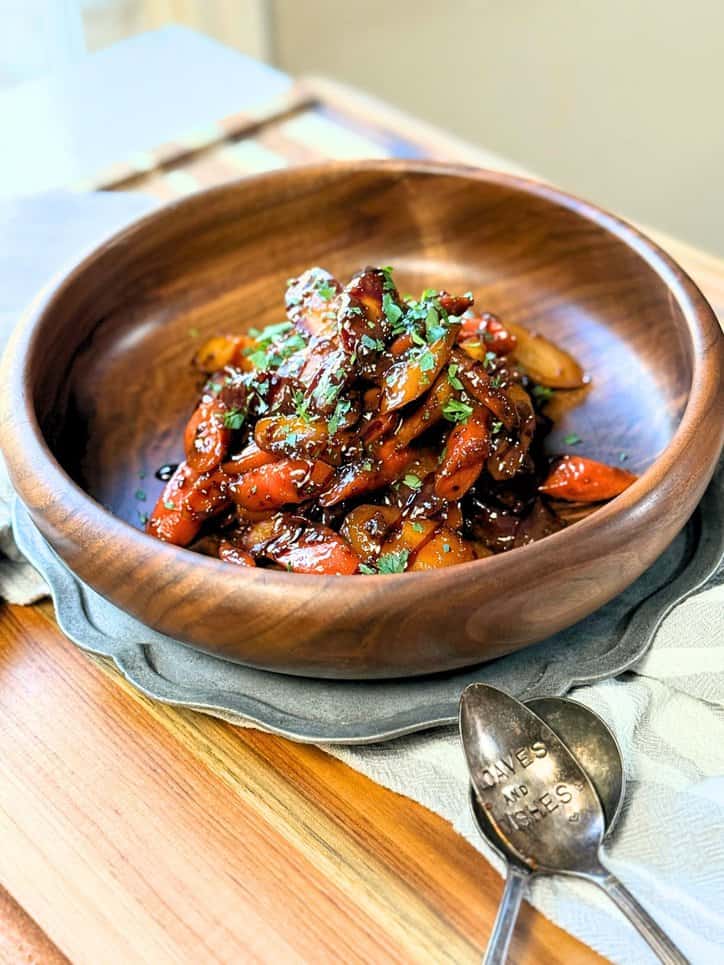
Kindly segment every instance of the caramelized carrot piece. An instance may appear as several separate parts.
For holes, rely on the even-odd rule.
[[[321,419],[303,418],[296,415],[275,415],[262,418],[257,421],[254,431],[255,442],[259,448],[268,452],[290,456],[301,455],[307,458],[314,458],[321,454],[329,441],[329,435],[326,421]]]
[[[573,356],[541,335],[529,331],[521,326],[510,324],[509,327],[516,337],[517,343],[514,354],[516,360],[535,382],[552,388],[565,389],[579,388],[586,382],[582,368]]]
[[[230,542],[226,540],[222,540],[219,544],[218,551],[218,556],[222,561],[240,566],[249,567],[255,567],[256,565],[254,558],[244,550]]]
[[[407,445],[424,432],[433,426],[441,420],[445,403],[453,396],[453,388],[447,376],[447,370],[444,370],[438,377],[427,395],[418,407],[402,424],[395,435],[400,445]]]
[[[476,358],[482,359],[485,353],[491,351],[498,355],[507,355],[516,348],[516,338],[509,326],[505,326],[496,316],[489,313],[484,313],[480,316],[469,314],[463,318],[458,340],[463,348]]]
[[[298,537],[295,541],[274,554],[273,560],[292,572],[322,575],[351,575],[357,572],[360,560],[342,537],[329,528],[319,525],[309,525]]]
[[[300,502],[319,491],[329,480],[333,473],[332,468],[323,462],[294,459],[281,459],[276,462],[263,465],[256,469],[249,470],[231,483],[229,488],[232,499],[240,506],[253,511],[260,511],[279,508],[286,504],[295,504]]]
[[[366,462],[347,464],[338,470],[327,489],[318,497],[320,505],[329,507],[343,501],[387,486],[401,475],[414,457],[414,452],[405,448],[398,451],[380,451],[381,462],[376,465]]]
[[[433,535],[439,527],[439,523],[428,519],[405,519],[399,527],[395,527],[383,544],[380,555],[396,552],[405,551],[410,561],[414,555]],[[410,565],[408,560],[408,569]]]
[[[385,412],[398,409],[419,397],[432,385],[438,374],[448,359],[459,329],[459,323],[448,323],[445,334],[428,346],[419,346],[400,357],[399,361],[393,363],[388,370],[383,381],[381,411]]]
[[[542,493],[565,500],[579,502],[598,502],[614,498],[630,486],[638,477],[633,473],[580,456],[564,455],[553,465],[549,474],[539,488]]]
[[[481,471],[490,451],[489,411],[481,406],[476,406],[467,421],[454,426],[448,438],[445,454],[436,476],[435,485],[435,494],[451,501],[460,499],[474,483]]]
[[[232,365],[246,371],[250,371],[254,368],[245,353],[247,349],[253,349],[256,343],[254,339],[245,335],[235,336],[227,335],[213,337],[207,340],[198,351],[194,357],[194,365],[206,374],[211,374]]]
[[[383,542],[388,531],[400,519],[400,511],[397,507],[362,504],[347,514],[340,528],[341,535],[347,540],[358,557],[364,562],[368,562],[378,556],[381,550]]]
[[[166,484],[146,524],[146,532],[162,540],[176,545],[185,546],[192,542],[198,533],[202,520],[189,510],[186,505],[186,496],[194,482],[198,479],[199,474],[183,461]]]
[[[189,465],[198,472],[206,472],[219,466],[226,456],[231,438],[231,430],[225,426],[224,420],[228,410],[224,404],[216,399],[207,399],[200,403],[188,423],[185,432],[184,439],[186,458]]]
[[[260,466],[278,461],[279,457],[274,455],[259,448],[255,442],[250,442],[240,453],[223,463],[222,468],[227,474],[234,475],[243,473],[249,470],[259,468]]]
[[[414,561],[409,568],[412,572],[417,571],[442,568],[470,561],[475,558],[473,547],[452,530],[442,527],[417,553]]]

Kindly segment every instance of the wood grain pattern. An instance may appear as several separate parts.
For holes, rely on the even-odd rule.
[[[104,662],[91,660],[63,639],[47,605],[30,609],[5,607],[0,618],[0,826],[9,828],[0,851],[0,882],[45,931],[48,940],[73,962],[229,962],[234,961],[479,962],[503,884],[488,864],[444,821],[410,801],[386,791],[319,750],[146,700]],[[514,962],[596,962],[599,957],[525,906],[514,942]]]
[[[458,167],[399,161],[316,166],[287,170],[210,190],[151,215],[101,247],[46,297],[17,334],[5,367],[3,442],[13,481],[41,530],[74,571],[112,601],[157,629],[234,660],[287,672],[344,677],[398,676],[463,666],[502,655],[569,625],[601,605],[635,579],[667,545],[689,516],[711,475],[722,440],[720,371],[724,348],[715,317],[695,287],[667,257],[626,224],[555,189],[503,175]],[[366,262],[395,265],[402,288],[474,289],[481,304],[512,322],[527,323],[570,349],[592,375],[595,389],[560,422],[549,441],[554,450],[572,430],[585,440],[576,452],[612,462],[625,450],[631,469],[647,472],[627,492],[581,523],[523,550],[445,570],[380,578],[317,577],[235,568],[153,540],[119,520],[137,523],[139,478],[178,456],[180,433],[196,394],[189,363],[194,336],[278,321],[285,279],[315,262],[345,278]],[[48,458],[44,437],[69,475],[115,515],[107,515]],[[158,494],[146,483],[148,502]]]

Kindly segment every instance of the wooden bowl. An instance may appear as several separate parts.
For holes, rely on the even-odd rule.
[[[110,600],[154,628],[212,653],[264,669],[317,676],[363,678],[424,674],[489,660],[544,638],[591,613],[635,580],[666,547],[691,514],[712,474],[722,441],[722,337],[715,316],[694,283],[662,251],[628,225],[599,209],[542,184],[466,167],[394,161],[304,167],[252,178],[197,194],[145,217],[100,246],[42,295],[15,334],[4,363],[2,442],[13,483],[40,530],[73,572]],[[644,473],[636,484],[592,516],[529,547],[444,570],[387,576],[313,577],[261,569],[247,571],[157,541],[142,532],[139,514],[150,509],[160,489],[153,470],[181,456],[181,430],[196,400],[198,381],[189,361],[203,337],[281,320],[285,280],[313,264],[323,265],[343,279],[367,263],[393,266],[402,292],[432,287],[475,291],[478,306],[548,334],[580,359],[594,381],[583,403],[564,416],[550,442],[553,450],[570,431],[583,439],[576,452],[615,463],[626,453],[626,467]]]

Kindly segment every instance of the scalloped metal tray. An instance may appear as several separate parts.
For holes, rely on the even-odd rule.
[[[387,740],[420,730],[447,725],[457,720],[459,694],[472,681],[486,681],[522,699],[566,693],[571,687],[618,675],[642,658],[663,619],[672,608],[704,585],[717,572],[724,554],[724,472],[720,469],[691,520],[670,547],[643,576],[617,598],[579,623],[532,647],[475,668],[432,677],[370,682],[336,681],[294,677],[256,670],[206,655],[158,633],[118,609],[82,583],[67,568],[36,529],[23,505],[16,500],[13,523],[17,546],[49,583],[60,627],[69,639],[85,650],[110,658],[130,682],[149,696],[170,704],[193,708],[245,726],[254,726],[301,742],[359,744]]]

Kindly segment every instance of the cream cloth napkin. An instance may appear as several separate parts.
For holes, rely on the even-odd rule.
[[[575,689],[570,695],[597,710],[612,727],[622,747],[627,770],[627,792],[623,812],[606,850],[610,867],[628,885],[695,965],[720,964],[724,954],[724,590],[722,570],[705,590],[677,607],[663,623],[648,654],[622,678]],[[450,729],[365,747],[326,746],[327,751],[384,786],[414,799],[447,820],[500,871],[503,864],[478,836],[468,811],[466,766],[456,732]],[[608,900],[591,885],[567,878],[535,880],[530,899],[543,914],[613,961],[627,965],[655,961],[648,948]],[[42,580],[17,554],[8,523],[12,491],[0,466],[0,596],[14,603],[31,603],[47,592]],[[105,195],[97,210],[98,221],[81,224],[70,216],[69,227],[94,239],[137,212],[127,207],[144,203]],[[0,303],[0,336],[15,315]],[[61,200],[73,210],[81,199]]]

